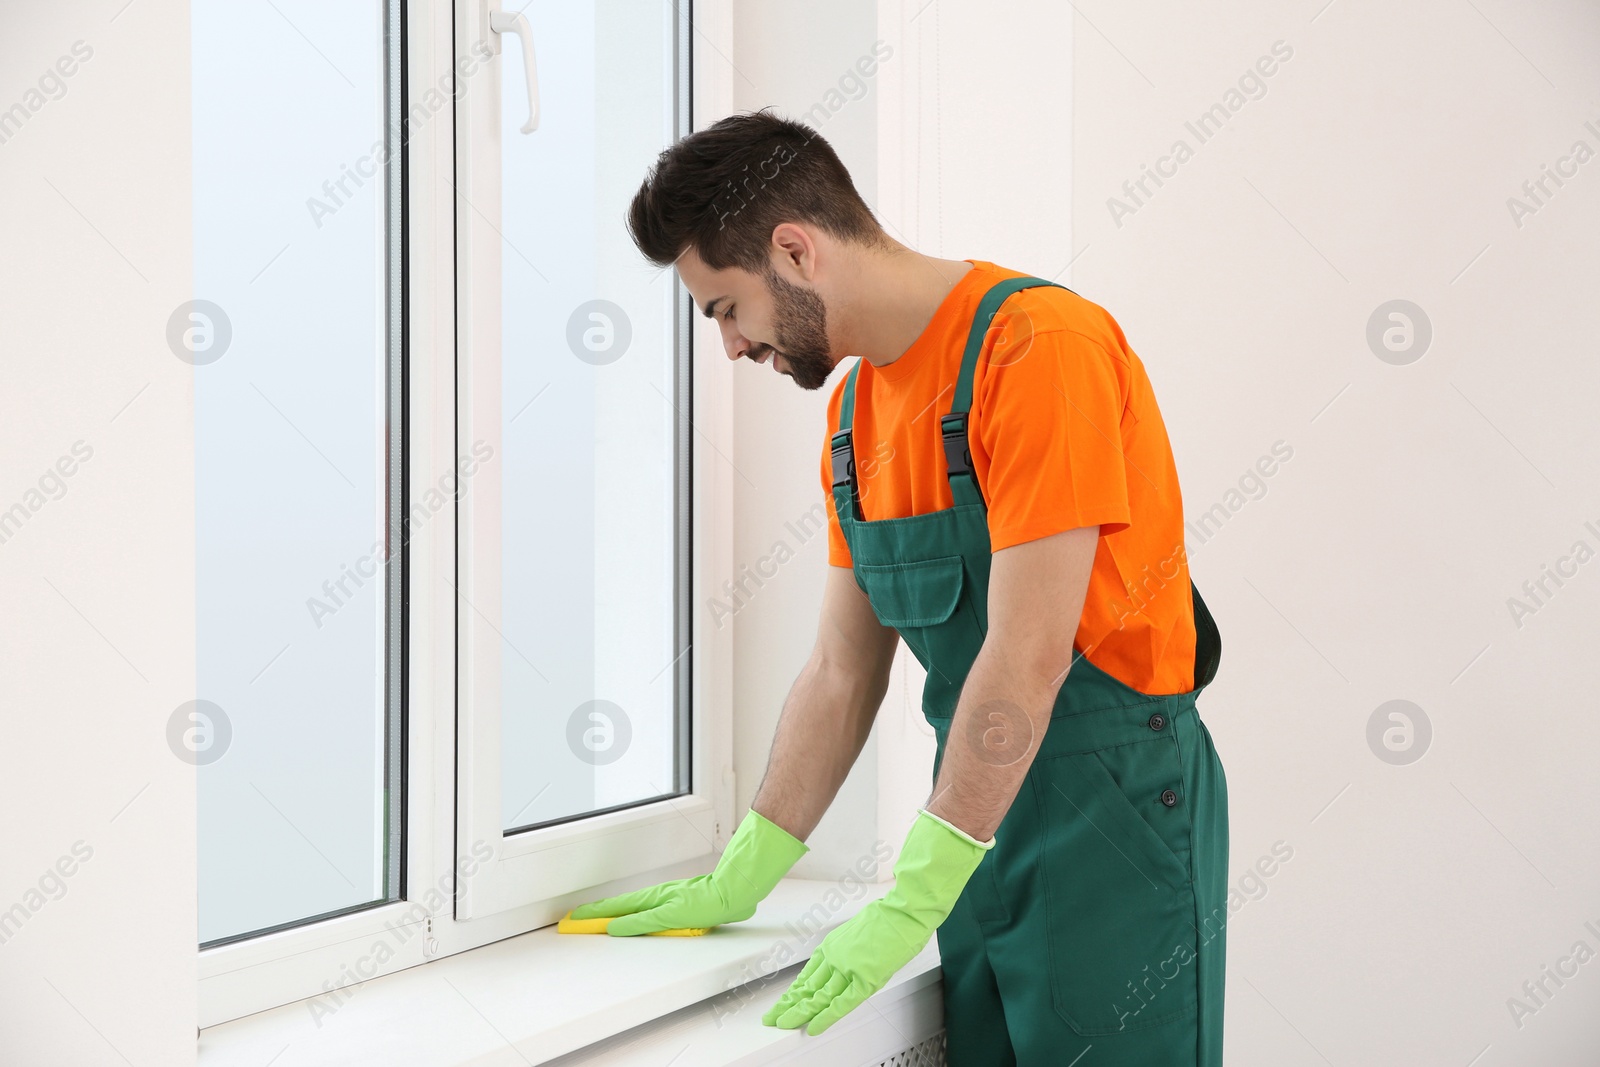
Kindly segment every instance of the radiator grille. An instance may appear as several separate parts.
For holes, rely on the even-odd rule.
[[[947,1067],[948,1063],[946,1055],[944,1030],[918,1044],[880,1061],[870,1067]]]

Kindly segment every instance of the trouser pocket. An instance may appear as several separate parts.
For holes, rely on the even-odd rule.
[[[1189,816],[1176,745],[1169,734],[1095,751],[1040,758],[1030,771],[1040,809],[1046,928],[1052,998],[1057,1013],[1080,1035],[1108,1034],[1154,1026],[1196,1013],[1197,1003],[1195,901],[1190,862]]]

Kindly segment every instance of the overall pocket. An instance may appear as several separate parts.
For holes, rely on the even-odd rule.
[[[1165,735],[1097,751],[1041,758],[1030,772],[1040,807],[1047,949],[1052,999],[1057,1012],[1079,1035],[1102,1035],[1157,1026],[1195,1013],[1197,1005],[1195,898],[1187,852],[1188,818],[1176,748]],[[1161,796],[1168,788],[1179,794],[1175,806],[1163,805]]]
[[[930,693],[941,694],[947,689],[958,692],[982,643],[982,635],[971,609],[960,610],[964,585],[964,564],[960,554],[892,564],[858,564],[855,568],[879,622],[898,631],[929,676]],[[945,714],[955,712],[953,701]]]

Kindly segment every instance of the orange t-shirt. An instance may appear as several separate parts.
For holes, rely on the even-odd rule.
[[[1096,523],[1101,531],[1074,647],[1097,667],[1136,690],[1154,695],[1187,692],[1193,688],[1195,633],[1179,485],[1168,438],[1145,368],[1106,309],[1064,288],[1028,288],[1009,297],[993,320],[975,368],[967,430],[972,461],[986,504],[991,551]],[[952,506],[938,417],[950,411],[966,338],[980,299],[994,282],[1024,273],[969,259],[974,266],[945,297],[925,330],[898,359],[880,368],[862,359],[857,375],[853,435],[862,512],[867,521],[923,514]],[[853,563],[832,500],[831,434],[837,430],[844,376],[831,394],[820,472],[829,519],[829,564],[848,568]]]

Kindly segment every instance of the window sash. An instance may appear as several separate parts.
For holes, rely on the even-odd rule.
[[[460,503],[459,612],[461,678],[458,699],[460,769],[457,862],[473,874],[463,879],[456,918],[474,919],[534,904],[554,920],[563,912],[552,903],[559,895],[709,853],[715,829],[709,801],[696,790],[507,836],[502,827],[500,678],[503,637],[498,624],[501,602],[501,492],[497,470],[473,479]],[[506,253],[500,215],[502,186],[500,86],[490,85],[480,92],[467,92],[458,111],[456,185],[465,206],[457,211],[459,421],[456,444],[462,455],[486,441],[502,456],[501,273]],[[675,423],[675,649],[686,649],[690,628],[690,424],[681,416]],[[674,662],[675,746],[680,778],[690,778],[697,765],[691,718],[692,657],[681,655]],[[688,336],[691,304],[680,283],[674,282],[675,409],[681,414],[691,410]],[[673,13],[679,132],[687,129],[688,5],[663,6],[663,16]],[[486,40],[484,8],[458,9],[457,56],[466,55],[462,42]],[[473,850],[491,854],[484,863]]]

